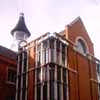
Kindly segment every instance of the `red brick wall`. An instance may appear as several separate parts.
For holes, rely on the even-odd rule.
[[[74,100],[76,97],[76,100],[98,100],[98,88],[96,72],[96,66],[95,59],[90,60],[78,53],[74,53],[76,52],[71,48],[69,46],[68,51],[68,63],[69,68],[70,68],[78,72],[77,74],[69,70],[69,86],[70,100]],[[93,43],[92,42],[88,35],[88,34],[85,28],[81,19],[80,18],[76,18],[78,19],[76,20],[72,23],[70,25],[66,26],[65,30],[66,38],[70,40],[74,43],[76,42],[77,37],[82,37],[85,41],[87,43],[88,49],[90,54],[94,55]],[[77,98],[77,94],[79,95],[78,97],[80,98]],[[75,92],[79,92],[77,93]]]
[[[69,100],[98,100],[98,89],[96,81],[97,81],[96,71],[96,67],[95,60],[91,61],[93,60],[90,60],[86,57],[82,55],[74,50],[73,49],[73,48],[69,46],[68,49],[68,68],[69,84]]]
[[[78,76],[77,65],[76,56],[76,52],[70,47],[68,47],[68,54],[67,52],[68,56],[68,77],[69,83],[68,81],[69,91],[69,100],[79,100],[79,96],[78,87]]]
[[[85,28],[81,19],[79,18],[78,17],[77,21],[74,22],[74,23],[67,26],[66,25],[67,29],[66,27],[67,30],[65,30],[65,33],[69,40],[71,40],[74,44],[76,42],[76,38],[80,36],[80,37],[84,38],[84,39],[86,42],[88,46],[89,52],[89,53],[94,54],[93,44]]]
[[[16,88],[15,84],[10,84],[8,81],[8,69],[10,65],[14,68],[13,69],[17,70],[16,69],[16,61],[12,60],[9,59],[5,57],[0,55],[0,100],[6,100],[7,96],[15,96]]]
[[[96,71],[95,67],[96,68],[94,64],[91,65],[91,60],[88,59],[74,50],[73,48],[69,46],[68,49],[67,58],[68,56],[68,76],[69,80],[68,78],[69,85],[68,83],[69,87],[69,100],[98,100],[97,93],[97,84],[95,82],[91,82],[91,78],[92,76],[95,81],[96,79]],[[90,38],[89,37],[84,27],[84,25],[83,25],[81,20],[79,19],[78,21],[68,27],[68,33],[66,32],[67,36],[68,34],[68,39],[75,43],[76,42],[76,38],[79,36],[83,37],[87,44],[89,49],[89,53],[94,54],[93,45]],[[31,71],[34,69],[35,63],[35,53],[34,48],[31,48],[30,50],[29,67],[29,71],[30,69],[29,74],[28,93],[29,97],[28,95],[28,100],[33,100],[34,98],[34,87],[35,79],[34,81],[35,76],[34,71]]]
[[[96,72],[96,63],[94,58],[92,62],[90,59],[89,63],[90,67],[90,78],[91,78],[90,82],[91,88],[91,92],[92,100],[98,100],[98,86]]]
[[[80,100],[91,100],[90,91],[90,84],[89,71],[88,59],[87,59],[83,56],[79,54],[77,54],[78,67],[79,81],[79,88]]]

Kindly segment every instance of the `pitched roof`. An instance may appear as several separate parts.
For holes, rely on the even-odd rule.
[[[26,33],[28,37],[31,35],[25,24],[24,15],[25,14],[21,13],[19,19],[19,20],[17,24],[13,30],[11,32],[12,36],[13,35],[15,31],[20,31],[25,32],[25,35]]]
[[[72,21],[72,22],[67,25],[69,27],[73,27],[74,24],[78,22],[81,23],[81,24],[84,29],[84,30],[87,34],[88,39],[90,40],[92,44],[93,44],[91,39],[89,35],[83,22],[83,21],[79,15],[77,18]]]
[[[16,60],[17,58],[17,53],[5,47],[1,46],[0,47],[0,55],[4,56],[10,59]]]

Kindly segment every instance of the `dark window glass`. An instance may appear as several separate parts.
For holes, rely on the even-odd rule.
[[[50,74],[50,81],[54,81],[55,73],[55,65],[54,64],[50,64],[49,70]]]
[[[24,52],[24,70],[23,68],[24,72],[26,72],[27,64],[27,52]]]
[[[48,63],[48,40],[44,40],[46,41],[43,41],[43,61],[44,59],[43,63],[45,64]]]
[[[47,100],[47,94],[48,96],[47,87],[47,82],[44,82],[43,89],[43,100]]]
[[[46,56],[46,52],[48,45],[47,44],[47,40],[43,41],[43,48],[42,53],[43,51],[42,55],[43,53],[43,59],[44,59],[43,63],[46,64],[46,59],[47,61]]]
[[[54,82],[52,80],[50,83],[50,100],[54,100],[54,94],[55,96],[54,91]]]
[[[100,100],[100,84],[98,84],[98,96]]]
[[[59,65],[60,61],[60,42],[61,41],[57,40],[56,45],[56,51],[57,55],[56,53],[57,58],[57,62]]]
[[[46,49],[48,46],[47,40],[43,41],[43,49]]]
[[[45,66],[45,79],[44,77],[45,81],[47,81],[48,73],[47,72],[48,68],[49,67]]]
[[[40,66],[41,62],[41,46],[40,43],[37,47],[37,54],[38,52],[37,57],[37,65]]]
[[[65,54],[62,54],[62,64],[65,65]]]
[[[56,45],[57,52],[61,51],[60,50],[60,42],[61,41],[57,40]]]
[[[58,66],[57,71],[57,80],[60,81],[61,81],[61,67]]]
[[[23,72],[26,72],[27,71],[26,67],[27,69],[27,59],[25,59],[24,62],[24,67]]]
[[[26,89],[26,74],[23,74],[23,88]]]
[[[50,81],[54,81],[54,73],[55,71],[53,67],[51,67],[50,70]]]
[[[56,57],[57,61],[57,64],[61,63],[60,62],[60,52],[57,52],[57,57],[56,55],[57,59]]]
[[[61,100],[61,67],[59,65],[57,68],[57,90],[58,100]]]
[[[84,42],[82,41],[84,40],[79,39],[77,43],[77,47],[78,51],[80,51],[82,53],[86,53],[87,51],[87,49]]]
[[[37,100],[41,100],[41,85],[37,85]]]
[[[54,49],[51,49],[51,62],[54,62]]]
[[[65,85],[63,85],[63,100],[67,100],[67,86]]]
[[[18,92],[17,95],[18,100],[20,100],[20,89],[18,89],[17,92]]]
[[[66,45],[62,44],[62,64],[65,65],[65,55],[66,57],[65,52],[65,46]]]
[[[50,90],[50,100],[54,100],[54,94],[55,96],[54,91],[54,83],[55,71],[55,65],[54,64],[50,64],[49,66],[49,70],[50,74],[49,73],[50,77],[50,86],[49,84],[50,88],[49,86]]]
[[[18,76],[18,83],[17,96],[18,100],[20,100],[20,96],[21,84],[21,76]]]
[[[100,91],[100,83],[99,85],[99,93]]]
[[[61,100],[61,84],[59,83],[57,83],[57,88],[58,100]]]
[[[46,56],[46,49],[44,52],[44,61],[46,65],[46,59],[47,61]]]
[[[51,62],[54,62],[54,39],[52,38],[51,37],[49,41],[50,45],[50,49],[51,55],[50,54],[51,58],[51,60],[50,58]]]
[[[50,45],[50,48],[53,49],[54,49],[54,39],[52,38],[51,37],[49,41]]]
[[[25,96],[27,95],[25,95],[26,89],[24,87],[22,90],[22,100],[25,100]]]
[[[63,82],[66,83],[67,83],[67,77],[66,68],[63,68]]]
[[[15,96],[8,96],[7,95],[6,100],[15,100]]]
[[[100,73],[100,64],[97,64],[97,72]]]
[[[43,52],[43,56],[44,62],[43,60],[44,64],[46,64],[46,59],[47,61],[46,56],[46,49],[44,49]]]
[[[24,60],[27,59],[27,51],[22,52],[24,53]]]
[[[41,52],[39,50],[38,54],[38,58],[37,65],[40,66],[41,62]]]
[[[41,73],[41,68],[38,68],[37,71],[37,83],[40,83],[40,79],[41,75],[40,77]]]
[[[63,68],[63,99],[66,100],[67,98],[67,72],[66,68]]]
[[[10,69],[8,69],[8,81],[16,83],[16,71],[14,71]]]
[[[19,74],[21,74],[22,66],[22,54],[21,52],[18,56],[18,60],[19,70]]]
[[[21,76],[18,76],[18,89],[20,89],[21,85]]]

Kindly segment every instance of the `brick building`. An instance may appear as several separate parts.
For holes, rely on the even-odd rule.
[[[79,17],[74,20],[74,21],[67,25],[66,25],[64,30],[58,33],[49,33],[49,32],[42,35],[38,38],[30,42],[23,46],[19,47],[17,66],[16,89],[16,100],[100,100],[99,94],[100,88],[100,84],[99,86],[100,80],[100,61],[94,57],[94,53],[93,44],[86,30],[80,17]],[[17,37],[19,41],[22,40],[22,36],[24,36],[24,40],[25,39],[30,36],[30,33],[27,28],[24,21],[24,17],[22,13],[19,19],[18,23],[11,33],[12,35]],[[7,99],[10,100],[14,100],[12,99]],[[4,100],[6,99],[1,99]]]
[[[17,83],[18,81],[17,87],[18,91],[16,93],[16,100],[99,100],[99,60],[98,60],[94,57],[94,53],[93,44],[90,38],[89,37],[87,32],[80,17],[77,17],[73,22],[66,26],[65,25],[65,29],[62,32],[58,33],[47,33],[43,35],[29,43],[25,46],[21,48],[19,56],[19,61],[21,61],[19,64],[18,72]],[[22,32],[20,31],[26,32],[25,30],[17,30],[20,34]],[[19,28],[18,24],[16,29],[15,27],[15,30]],[[26,66],[25,70],[22,69]],[[22,59],[24,59],[25,57],[26,61]]]
[[[4,47],[0,46],[0,100],[14,100],[15,96],[16,91],[15,93],[16,87],[16,67],[17,69],[16,64],[16,60],[17,56],[16,53]]]

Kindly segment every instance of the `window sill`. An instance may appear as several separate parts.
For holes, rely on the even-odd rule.
[[[10,81],[6,81],[7,84],[16,85],[16,83]]]

